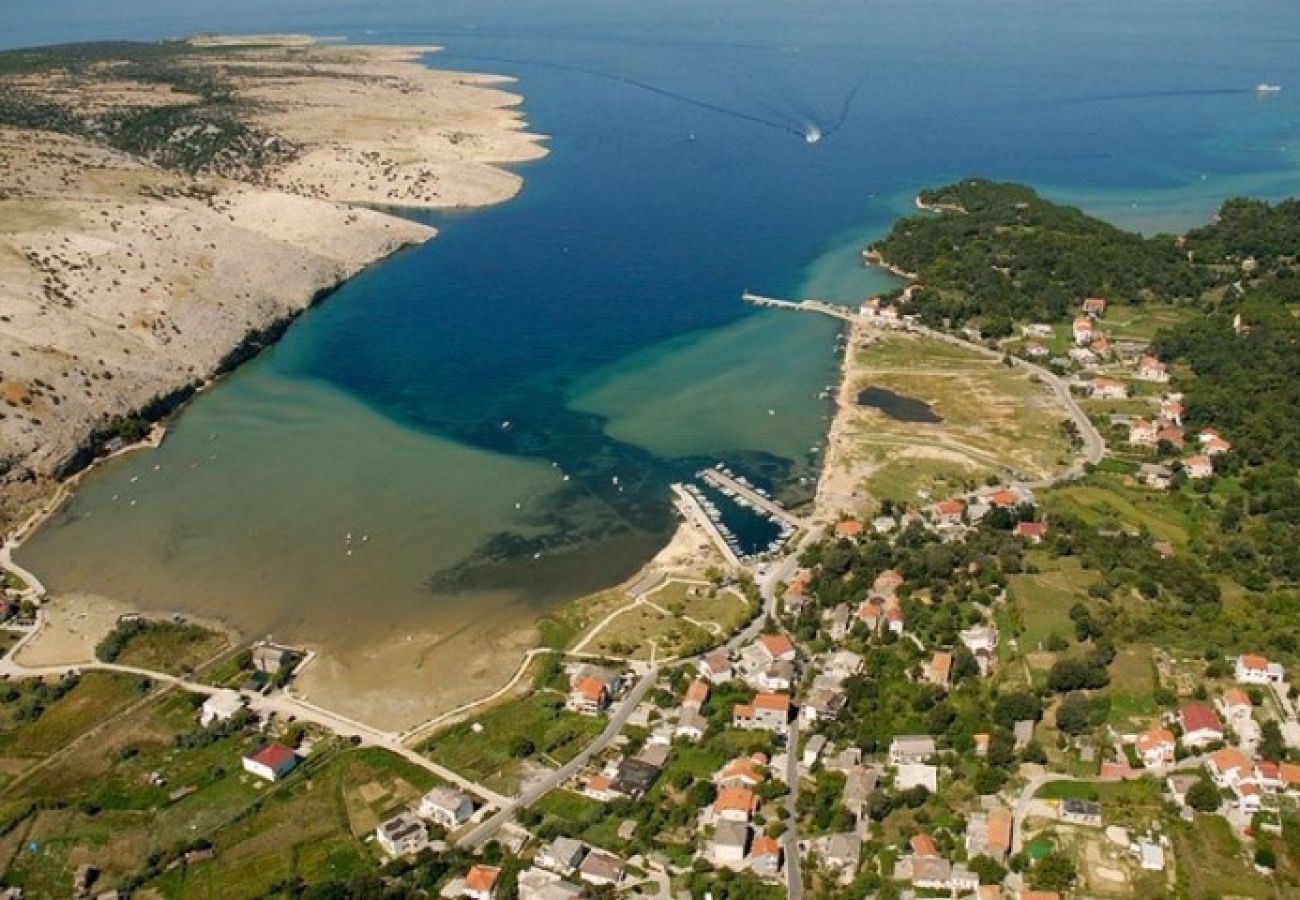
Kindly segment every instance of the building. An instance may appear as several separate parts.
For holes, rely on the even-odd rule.
[[[884,597],[894,596],[899,588],[905,583],[904,577],[897,570],[890,569],[882,571],[873,581],[872,589],[874,593]]]
[[[608,707],[610,698],[604,683],[598,679],[581,675],[574,680],[566,701],[566,708],[570,711],[589,716],[596,716],[602,714]]]
[[[292,651],[288,648],[265,642],[261,642],[253,646],[251,651],[253,664],[255,671],[271,676],[277,675],[285,664],[292,660]]]
[[[244,769],[255,776],[274,782],[288,774],[298,764],[298,757],[293,750],[277,742],[270,742],[254,752],[243,757],[242,764]]]
[[[559,875],[536,867],[532,867],[520,873],[517,880],[519,900],[580,900],[587,895],[583,888],[562,879]]]
[[[1101,377],[1096,377],[1089,383],[1089,394],[1093,399],[1102,400],[1121,400],[1128,398],[1128,389],[1126,384],[1117,380]]]
[[[896,766],[908,764],[924,763],[937,754],[936,745],[933,737],[926,735],[901,735],[895,737],[891,742],[889,752],[890,763]]]
[[[1084,299],[1082,304],[1083,312],[1087,315],[1094,318],[1104,315],[1106,307],[1106,299],[1098,297],[1089,297]]]
[[[797,652],[794,644],[788,636],[782,633],[760,634],[756,642],[766,660],[767,666],[779,662],[794,662]]]
[[[616,885],[621,882],[624,872],[624,864],[622,860],[612,854],[599,850],[593,849],[588,853],[578,869],[580,877],[592,884],[599,885]]]
[[[697,742],[703,739],[708,727],[708,720],[698,713],[693,711],[687,710],[680,715],[673,736],[693,742]]]
[[[905,790],[916,787],[925,787],[930,793],[934,793],[938,786],[938,766],[922,763],[911,763],[896,766],[894,787],[899,790]]]
[[[828,741],[825,735],[819,734],[813,734],[806,743],[800,758],[801,765],[808,769],[814,766],[821,757],[826,748]]]
[[[1231,444],[1216,434],[1212,433],[1207,437],[1205,432],[1201,432],[1200,441],[1203,452],[1207,455],[1213,457],[1227,454],[1231,449]]]
[[[215,723],[227,721],[244,709],[245,703],[243,698],[238,692],[231,690],[219,690],[206,698],[200,709],[200,723],[205,728]]]
[[[966,502],[958,498],[950,498],[934,504],[932,508],[932,515],[936,523],[941,525],[954,526],[962,523],[966,507]]]
[[[1135,750],[1138,757],[1147,768],[1154,768],[1170,764],[1175,760],[1176,739],[1169,729],[1162,727],[1153,727],[1139,734],[1135,742]]]
[[[864,531],[864,526],[861,521],[854,519],[845,519],[836,523],[834,527],[834,533],[837,538],[856,539],[862,535]]]
[[[783,859],[783,852],[779,840],[759,834],[753,837],[750,850],[749,861],[751,870],[762,877],[773,877],[779,874]]]
[[[474,900],[492,900],[500,873],[499,867],[480,865],[474,865],[467,873],[464,880],[463,895]]]
[[[1144,463],[1139,468],[1139,479],[1147,486],[1159,490],[1166,490],[1171,487],[1173,479],[1173,473],[1165,464],[1153,463]]]
[[[1000,862],[1004,862],[1011,852],[1014,823],[1014,818],[1010,810],[1005,807],[998,805],[989,810],[987,818],[987,834],[985,850],[985,854]]]
[[[1167,366],[1154,356],[1144,355],[1138,359],[1135,370],[1135,377],[1141,380],[1160,383],[1165,383],[1169,381],[1169,375]]]
[[[766,775],[761,768],[764,763],[753,757],[739,757],[726,765],[715,775],[714,780],[721,789],[732,787],[754,788],[766,780]],[[760,753],[759,758],[765,760]]]
[[[376,841],[386,854],[392,857],[397,857],[415,853],[423,849],[428,843],[428,834],[424,823],[409,813],[403,812],[381,823],[375,831]]]
[[[1070,798],[1061,801],[1059,818],[1068,823],[1092,827],[1101,827],[1102,821],[1102,813],[1100,804],[1092,801]]]
[[[688,709],[698,712],[707,701],[710,694],[710,688],[708,682],[700,680],[695,680],[688,687],[682,705],[683,709]]]
[[[536,857],[537,864],[553,871],[567,874],[578,867],[588,852],[588,847],[584,843],[568,837],[561,836],[556,838],[551,842],[543,847]]]
[[[1266,658],[1257,654],[1244,654],[1238,656],[1235,662],[1234,671],[1235,678],[1238,683],[1258,685],[1277,685],[1283,683],[1285,679],[1285,670],[1280,664],[1271,662]]]
[[[726,654],[721,652],[717,652],[707,656],[698,662],[702,677],[712,684],[720,684],[732,680],[733,676],[732,665]]]
[[[1162,400],[1160,404],[1160,416],[1176,425],[1181,426],[1183,423],[1183,416],[1185,408],[1180,399],[1171,396]]]
[[[945,652],[935,652],[925,671],[926,680],[933,684],[943,687],[947,687],[950,679],[953,658],[951,653]]]
[[[448,787],[436,787],[422,797],[418,806],[417,811],[420,816],[438,824],[449,830],[457,828],[470,820],[474,813],[474,805],[470,797],[462,792]]]
[[[1200,480],[1212,477],[1214,473],[1213,463],[1209,456],[1203,455],[1194,455],[1183,460],[1183,468],[1189,479]]]
[[[660,773],[660,768],[636,757],[625,757],[618,764],[610,789],[616,793],[637,800],[648,791]]]
[[[1214,781],[1218,786],[1235,790],[1244,783],[1253,779],[1255,766],[1245,753],[1234,747],[1225,747],[1212,754],[1205,764]]]
[[[1084,316],[1075,319],[1072,328],[1072,337],[1075,344],[1081,347],[1085,347],[1091,343],[1094,338],[1096,331],[1092,319]]]
[[[1158,429],[1155,423],[1143,418],[1138,417],[1129,420],[1129,429],[1128,444],[1135,446],[1156,446]]]
[[[733,709],[733,727],[752,729],[761,729],[776,732],[784,732],[788,726],[791,716],[792,707],[790,697],[785,694],[764,692],[756,695],[752,704],[736,704]]]
[[[760,805],[759,797],[747,788],[741,787],[725,787],[720,790],[713,806],[713,816],[715,821],[721,821],[725,820],[748,823],[754,814],[758,812]]]
[[[1046,522],[1036,521],[1018,522],[1013,532],[1019,537],[1025,538],[1029,543],[1034,545],[1041,544],[1048,532],[1048,526]]]
[[[969,628],[960,632],[959,636],[962,643],[973,655],[978,665],[981,676],[987,676],[992,670],[995,659],[995,653],[999,638],[997,629],[991,625],[983,625]]]
[[[858,764],[850,767],[845,773],[845,786],[841,796],[841,802],[845,808],[856,816],[861,817],[871,794],[875,789],[879,779],[879,773],[874,769]]]
[[[715,864],[736,868],[743,864],[748,854],[750,839],[750,829],[746,823],[729,820],[723,820],[716,823],[713,839],[711,843],[711,854]]]
[[[1211,707],[1203,703],[1187,703],[1179,710],[1179,720],[1183,732],[1182,741],[1187,748],[1198,748],[1223,740],[1224,734],[1222,725],[1217,715]]]

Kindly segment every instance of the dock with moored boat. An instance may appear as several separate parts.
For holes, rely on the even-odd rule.
[[[699,477],[719,490],[724,494],[748,505],[772,518],[793,528],[797,528],[802,524],[800,520],[759,488],[753,485],[743,476],[733,474],[719,463],[718,466],[700,471]]]

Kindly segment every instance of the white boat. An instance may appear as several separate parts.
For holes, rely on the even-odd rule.
[[[805,132],[805,141],[809,144],[814,144],[820,141],[822,137],[822,132],[816,125],[809,125]]]
[[[1262,82],[1255,87],[1256,93],[1273,93],[1280,92],[1282,88],[1280,85],[1272,84]]]

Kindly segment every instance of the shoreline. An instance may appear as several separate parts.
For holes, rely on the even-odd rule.
[[[180,57],[193,69],[239,64],[232,88],[244,103],[247,122],[293,142],[297,156],[248,174],[185,173],[71,134],[0,124],[0,249],[11,253],[0,267],[0,298],[8,314],[0,324],[0,348],[31,350],[6,376],[3,399],[18,412],[0,423],[0,443],[12,448],[0,465],[0,529],[27,538],[33,511],[48,513],[70,479],[98,460],[121,423],[154,426],[181,411],[194,396],[277,341],[294,321],[368,267],[437,235],[434,229],[398,214],[402,210],[482,207],[516,197],[523,177],[506,168],[545,156],[544,136],[528,132],[519,108],[522,96],[500,89],[513,79],[435,68],[437,47],[322,44],[299,37],[205,36],[177,47],[254,46],[230,51],[231,57]],[[16,83],[26,91],[63,89],[59,73],[40,72]],[[275,68],[303,53],[314,67],[307,76]],[[123,88],[110,82],[111,98],[100,100],[93,75],[84,87],[89,103],[116,100]],[[401,115],[373,111],[392,94],[409,108]],[[165,104],[148,84],[130,86],[144,100]],[[63,308],[53,317],[44,312],[50,298]],[[24,175],[39,159],[48,173]]]
[[[296,135],[320,128],[323,141],[293,163],[299,167],[327,160],[316,183],[301,183],[292,165],[249,183],[220,178],[192,179],[62,135],[39,131],[25,137],[28,143],[94,155],[144,185],[161,184],[140,211],[195,217],[194,231],[252,219],[258,248],[286,249],[306,260],[301,277],[277,278],[264,288],[277,299],[260,302],[236,335],[208,334],[203,372],[150,392],[150,399],[127,404],[100,404],[68,451],[42,471],[38,462],[14,469],[0,486],[9,509],[0,513],[5,525],[0,565],[26,586],[23,595],[46,601],[33,638],[54,635],[61,625],[80,631],[90,605],[103,609],[108,627],[136,605],[80,594],[48,595],[36,572],[30,572],[12,556],[73,498],[85,477],[110,459],[161,445],[171,420],[184,412],[191,401],[275,344],[304,312],[317,306],[366,268],[437,235],[434,229],[396,214],[367,208],[372,201],[397,210],[480,207],[505,202],[518,194],[523,178],[506,167],[546,156],[543,136],[528,132],[519,109],[523,97],[499,89],[514,79],[436,68],[436,47],[336,45],[294,41],[292,48],[323,54],[342,71],[345,93],[355,93],[352,72],[369,73],[365,83],[376,91],[400,90],[412,122],[405,132],[366,130],[356,140],[384,139],[401,160],[379,159],[384,166],[419,166],[420,176],[378,178],[366,167],[380,153],[349,149],[347,132],[340,136],[337,88],[327,71],[322,84],[283,83],[274,73],[247,86],[249,93],[270,91],[286,116],[285,129]],[[106,200],[63,182],[41,192],[0,194],[0,206],[59,204],[106,208]],[[143,440],[103,452],[114,416],[150,426]],[[100,254],[119,231],[116,221],[107,238],[88,238],[99,221],[86,216],[80,224],[72,220],[63,232],[76,241],[98,241],[92,249]],[[241,255],[241,241],[217,241],[203,247],[200,255],[237,260],[241,268],[259,265]],[[194,267],[186,248],[164,243],[146,254],[155,263],[170,250],[184,269]],[[231,625],[186,614],[186,618],[244,642],[252,638]],[[84,303],[103,282],[70,283],[68,296]],[[20,147],[24,140],[18,131],[0,125],[0,152]],[[444,104],[446,115],[419,120],[422,98],[428,105]],[[282,254],[265,268],[295,271],[295,257]],[[257,43],[272,54],[285,48],[285,41],[272,36]],[[47,454],[62,438],[46,433],[37,444]],[[235,298],[237,286],[215,284],[216,297]],[[186,193],[190,185],[201,185],[206,206]],[[292,106],[283,96],[297,89],[307,94]],[[25,239],[27,233],[0,230],[0,239]],[[322,178],[352,173],[353,181],[322,182]],[[422,182],[424,195],[414,196],[411,181]],[[0,342],[13,331],[6,316]],[[84,602],[67,609],[69,597]],[[350,121],[344,106],[344,133]]]

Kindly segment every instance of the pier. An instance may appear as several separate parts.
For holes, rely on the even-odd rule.
[[[854,310],[846,307],[820,300],[810,299],[799,301],[791,301],[758,295],[747,291],[742,294],[743,301],[752,305],[763,307],[815,313],[850,322],[857,320],[858,316]]]
[[[685,519],[701,528],[710,538],[729,565],[736,567],[742,566],[740,558],[696,497],[686,491],[683,485],[674,483],[671,488],[675,496],[675,506]]]
[[[794,529],[801,527],[804,523],[774,500],[758,491],[755,487],[724,470],[717,467],[703,470],[699,475],[703,480],[717,488],[725,494],[733,494],[743,499],[755,508]]]

